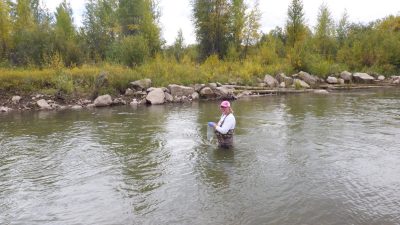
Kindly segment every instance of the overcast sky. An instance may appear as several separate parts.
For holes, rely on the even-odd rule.
[[[326,3],[335,21],[339,20],[346,8],[350,22],[356,22],[367,23],[391,15],[400,15],[400,0],[333,0],[329,1],[317,0],[303,0],[306,23],[312,28],[315,26],[318,10],[322,3]],[[158,0],[162,15],[160,20],[161,24],[163,38],[167,41],[167,45],[173,43],[179,29],[182,29],[186,44],[195,43],[195,39],[194,30],[191,17],[191,0]],[[277,26],[283,27],[287,18],[287,10],[291,0],[259,0],[262,17],[261,21],[262,25],[262,32],[267,33]],[[81,25],[82,16],[84,12],[84,5],[86,1],[80,0],[70,0],[74,13],[74,21],[77,26]],[[43,0],[48,8],[53,11],[62,0]],[[248,4],[254,0],[247,0]]]

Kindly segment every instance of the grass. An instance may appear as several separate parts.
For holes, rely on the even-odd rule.
[[[35,68],[18,69],[0,68],[0,89],[11,92],[34,92],[53,93],[60,91],[69,94],[77,93],[81,95],[89,95],[94,90],[97,77],[102,73],[107,74],[107,83],[100,92],[113,92],[112,94],[123,93],[128,87],[130,82],[140,79],[148,78],[152,80],[154,86],[158,87],[170,84],[176,84],[187,85],[199,83],[219,82],[224,83],[233,82],[250,85],[256,83],[256,78],[262,78],[267,73],[273,72],[274,68],[281,70],[284,65],[268,66],[263,66],[250,60],[239,62],[222,61],[215,56],[209,57],[204,63],[200,64],[184,59],[179,63],[173,59],[157,56],[152,60],[143,65],[133,68],[115,64],[84,65],[79,67],[69,68],[62,68],[56,66],[43,69]]]

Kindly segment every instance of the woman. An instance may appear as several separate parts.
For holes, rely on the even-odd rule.
[[[233,146],[233,136],[236,123],[236,121],[231,108],[230,103],[229,101],[223,101],[220,105],[220,109],[222,113],[221,117],[218,123],[210,122],[207,124],[211,127],[214,127],[215,131],[218,141],[219,147],[225,148],[229,148]]]

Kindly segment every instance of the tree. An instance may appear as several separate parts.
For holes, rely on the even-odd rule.
[[[261,26],[260,21],[261,17],[261,13],[259,9],[259,4],[258,0],[256,0],[254,7],[249,13],[250,14],[246,15],[246,19],[244,29],[243,31],[244,35],[244,42],[245,48],[243,53],[244,57],[245,58],[247,54],[248,48],[251,44],[252,45],[256,44],[259,39],[260,39],[261,35],[259,30]]]
[[[76,42],[76,36],[77,36],[75,28],[73,24],[72,9],[69,3],[65,0],[56,8],[55,16],[56,20],[55,25],[55,32],[56,46],[57,52],[61,55],[64,62],[68,67],[72,65],[81,63],[82,58],[81,57],[81,52]]]
[[[343,13],[341,18],[337,26],[336,31],[336,35],[338,43],[340,47],[344,44],[344,42],[348,35],[349,24],[348,19],[348,15],[346,9]]]
[[[13,11],[14,20],[13,29],[13,33],[12,37],[13,41],[13,49],[11,55],[11,63],[18,65],[25,65],[32,62],[32,58],[35,45],[34,42],[34,33],[37,28],[36,24],[34,22],[32,11],[30,7],[30,0],[18,0],[15,5]]]
[[[124,36],[135,35],[142,35],[147,41],[149,51],[153,55],[161,49],[160,29],[157,24],[158,15],[155,2],[152,0],[119,0],[118,14],[120,25],[122,29],[122,33]]]
[[[8,54],[11,47],[11,32],[12,26],[10,14],[10,7],[7,1],[4,0],[0,0],[0,62],[2,59],[6,59]]]
[[[227,0],[193,0],[193,16],[197,40],[198,40],[199,44],[201,58],[204,59],[211,55],[217,54],[219,58],[223,58],[225,56],[229,41],[230,34],[229,30],[230,14],[229,16],[230,11],[229,10],[230,6]]]
[[[178,34],[173,45],[173,52],[175,59],[179,62],[180,62],[183,56],[185,46],[184,45],[184,40],[183,36],[182,29],[179,29]]]
[[[305,41],[307,32],[307,28],[305,24],[304,19],[303,5],[301,0],[292,0],[292,2],[288,9],[288,18],[286,24],[286,33],[287,39],[286,44],[288,48],[287,53],[287,57],[291,64],[295,69],[299,70],[303,68],[305,63],[304,61],[305,51]]]
[[[230,27],[230,31],[232,36],[232,42],[234,47],[236,48],[235,51],[238,52],[241,50],[241,47],[243,39],[243,30],[245,25],[246,19],[245,14],[247,6],[244,4],[244,0],[232,0],[230,11],[231,11]]]
[[[335,30],[334,23],[328,8],[325,4],[320,5],[319,13],[317,19],[317,24],[315,28],[315,45],[316,49],[320,55],[326,58],[326,59],[333,55],[335,50],[335,43],[334,36]]]
[[[89,0],[86,4],[86,11],[84,15],[83,24],[83,29],[86,46],[90,58],[96,60],[104,60],[106,57],[106,53],[109,47],[115,40],[118,32],[118,28],[116,16],[117,4],[116,0],[101,0],[97,1],[93,0]]]
[[[295,45],[304,40],[306,32],[306,27],[304,18],[303,5],[301,0],[292,0],[292,2],[288,9],[288,18],[286,24],[286,32],[288,40],[287,39],[287,44],[292,47],[295,47]]]

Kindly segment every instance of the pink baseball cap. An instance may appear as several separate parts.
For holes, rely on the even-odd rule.
[[[230,107],[230,102],[228,101],[223,101],[220,105],[220,107],[222,107],[226,108]]]

